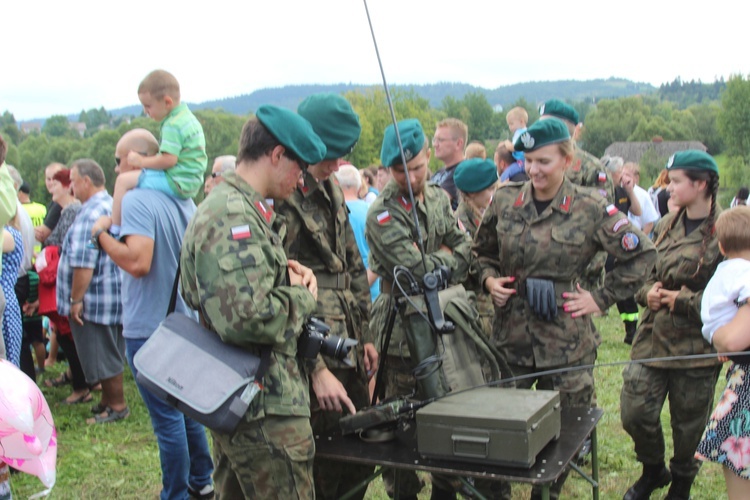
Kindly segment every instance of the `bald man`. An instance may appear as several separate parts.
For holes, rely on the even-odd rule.
[[[138,373],[132,358],[165,317],[176,273],[183,234],[196,208],[191,199],[183,200],[155,190],[136,189],[128,192],[123,199],[121,232],[117,240],[107,232],[111,223],[110,217],[103,217],[95,224],[92,236],[100,246],[124,272],[122,279],[123,313],[123,335],[126,341],[127,357],[134,375]],[[211,480],[213,468],[204,427],[157,398],[137,384],[150,416],[159,447],[162,473],[162,499],[187,498],[189,493],[194,498],[209,498],[213,491]],[[145,129],[135,129],[124,134],[116,146],[115,158],[117,175],[136,169],[128,161],[128,153],[134,151],[146,156],[156,155],[160,146],[154,136]],[[176,311],[192,314],[178,294]]]
[[[210,178],[207,179],[203,189],[206,196],[210,193],[210,191],[223,181],[223,177],[227,172],[234,171],[236,166],[236,157],[232,155],[224,155],[216,158],[212,167],[212,172]]]

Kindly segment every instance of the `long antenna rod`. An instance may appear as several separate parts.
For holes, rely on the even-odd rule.
[[[367,0],[363,0],[378,62],[381,74],[388,105],[394,127],[398,145],[406,180],[412,209],[411,212],[415,225],[417,233],[417,241],[424,268],[424,272],[428,272],[421,228],[416,209],[416,203],[411,183],[405,155],[400,134],[397,123],[395,112],[383,67],[369,10]]]

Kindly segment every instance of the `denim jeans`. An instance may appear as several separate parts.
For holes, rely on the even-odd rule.
[[[149,413],[159,449],[162,474],[162,485],[161,500],[184,500],[188,498],[188,485],[197,491],[210,483],[213,466],[204,427],[166,403],[157,398],[139,384],[136,384]],[[147,339],[126,339],[127,358],[134,376],[138,373],[133,363],[134,356]]]

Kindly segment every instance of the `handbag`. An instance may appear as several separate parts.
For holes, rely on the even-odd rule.
[[[207,329],[191,317],[175,311],[180,271],[179,264],[166,317],[134,356],[134,364],[137,371],[136,381],[158,398],[210,429],[222,433],[232,434],[254,398],[262,389],[262,379],[269,367],[271,346],[262,347],[259,356],[239,347],[223,342],[217,334]]]

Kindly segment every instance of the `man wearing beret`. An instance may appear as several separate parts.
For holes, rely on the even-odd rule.
[[[327,153],[321,161],[311,164],[303,176],[302,183],[287,200],[278,200],[275,205],[277,211],[286,217],[287,233],[284,245],[288,258],[296,260],[313,271],[317,280],[318,297],[315,315],[331,328],[330,335],[359,340],[362,347],[350,351],[347,363],[320,354],[310,374],[312,394],[311,423],[315,434],[337,428],[343,411],[350,413],[369,404],[368,380],[377,368],[377,351],[369,334],[368,324],[371,299],[366,270],[350,223],[344,194],[332,174],[338,170],[340,159],[351,152],[360,135],[361,129],[358,116],[347,101],[339,95],[329,93],[310,96],[299,105],[298,113],[309,122],[326,147]],[[338,499],[370,475],[374,467],[330,461],[315,457],[314,478],[317,499]],[[356,498],[362,498],[367,490],[363,487]]]
[[[368,213],[366,225],[366,237],[371,250],[369,263],[371,270],[382,277],[381,293],[373,305],[371,324],[384,326],[392,294],[400,293],[394,282],[394,267],[401,265],[409,269],[418,282],[422,283],[424,275],[440,266],[447,266],[451,272],[451,284],[461,283],[466,279],[470,264],[470,239],[456,224],[449,201],[440,187],[426,181],[430,152],[421,124],[415,118],[398,122],[398,128],[407,164],[403,164],[393,124],[386,128],[381,151],[381,163],[391,169],[393,177],[372,205]],[[380,353],[388,357],[385,386],[386,396],[410,394],[414,389],[414,380],[409,352],[405,345],[405,328],[430,328],[423,322],[410,322],[402,310],[394,327],[387,353]],[[422,486],[415,474],[400,473],[400,498],[415,498]],[[456,494],[440,487],[433,478],[433,498],[454,498]],[[412,212],[416,210],[424,245],[424,262],[417,243],[418,238]],[[413,207],[408,191],[407,174],[411,182],[415,203]],[[385,476],[387,490],[393,495],[392,477]],[[386,333],[378,329],[379,335]]]
[[[248,410],[233,435],[212,431],[215,466],[214,479],[218,498],[314,498],[312,474],[314,442],[310,421],[308,376],[297,356],[297,342],[307,317],[316,310],[317,285],[311,270],[286,257],[282,245],[285,234],[283,222],[265,200],[269,198],[285,199],[294,192],[307,165],[320,163],[327,150],[307,121],[293,112],[272,106],[261,106],[254,117],[244,125],[240,140],[237,166],[199,207],[186,232],[181,255],[181,285],[186,304],[199,311],[203,323],[223,340],[257,354],[270,348],[270,363],[262,381],[263,389],[252,401]]]

